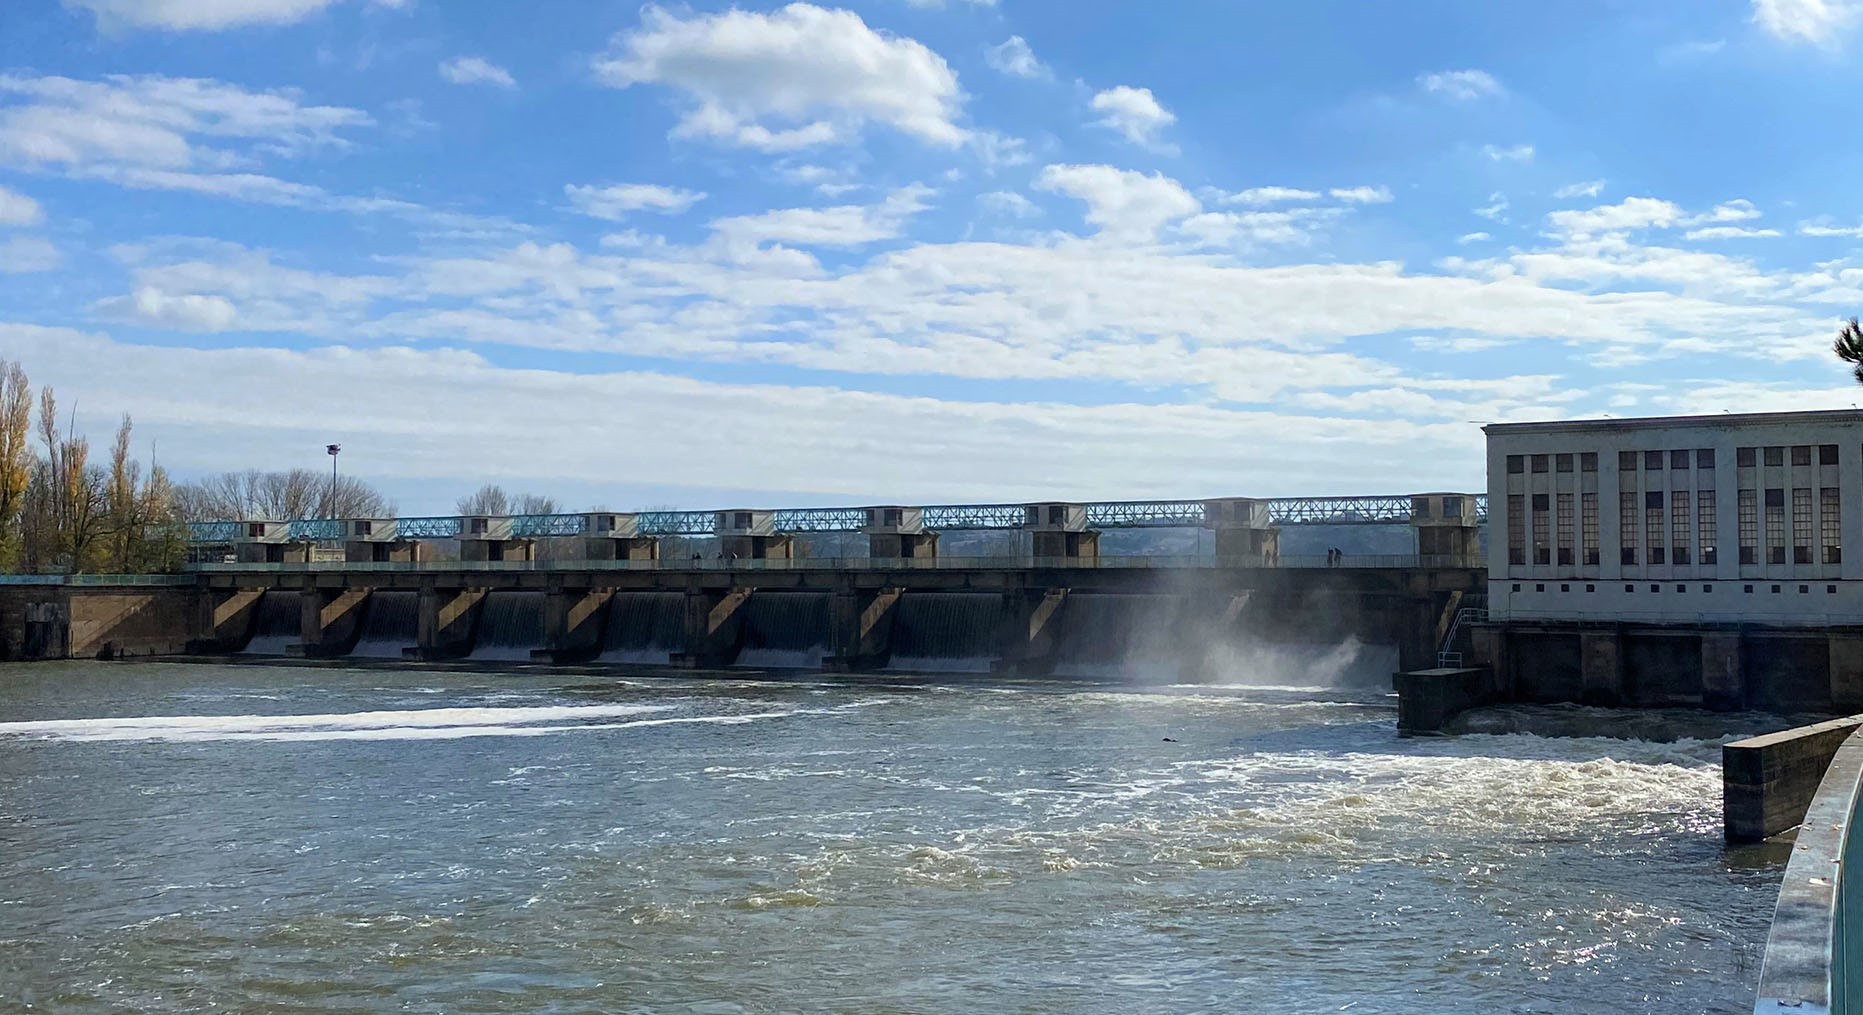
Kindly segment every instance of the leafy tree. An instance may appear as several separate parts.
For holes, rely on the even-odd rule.
[[[1853,317],[1840,328],[1833,344],[1833,351],[1840,360],[1853,365],[1853,374],[1859,383],[1863,385],[1863,328],[1859,328],[1859,318]]]

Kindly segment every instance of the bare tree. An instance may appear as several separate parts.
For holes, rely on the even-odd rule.
[[[331,478],[311,469],[266,472],[254,469],[228,472],[181,485],[174,491],[179,516],[188,521],[260,519],[289,520],[314,518],[332,514],[345,518],[391,517],[396,505],[368,483],[348,475],[336,478],[333,499]]]
[[[458,515],[474,515],[495,516],[556,514],[562,511],[554,498],[533,494],[512,495],[497,484],[486,484],[468,496],[460,498],[455,504]]]

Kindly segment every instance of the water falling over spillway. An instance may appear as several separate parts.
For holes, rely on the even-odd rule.
[[[610,602],[602,650],[599,658],[600,662],[663,665],[668,664],[670,655],[682,649],[684,633],[684,595],[676,592],[616,592]]]
[[[284,591],[265,591],[258,606],[252,636],[242,651],[243,654],[262,655],[284,655],[289,647],[301,642],[302,599],[299,593]]]
[[[1163,682],[1175,681],[1187,657],[1180,623],[1187,604],[1182,596],[1094,593],[1069,595],[1058,620],[1054,650],[1056,675],[1136,679]]]
[[[829,622],[829,595],[817,593],[759,591],[746,600],[742,646],[736,661],[736,666],[781,669],[819,669],[828,650]]]
[[[889,669],[924,672],[988,672],[998,653],[1003,607],[1002,595],[993,593],[912,592],[903,595],[895,608]]]
[[[401,658],[404,649],[416,646],[418,638],[418,592],[404,590],[379,590],[370,594],[361,633],[351,655],[362,658]]]
[[[481,606],[476,643],[468,658],[476,660],[502,660],[529,661],[531,650],[543,647],[545,593],[538,591],[494,591],[487,594]]]

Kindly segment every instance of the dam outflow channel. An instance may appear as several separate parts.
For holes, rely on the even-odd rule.
[[[1725,850],[1720,839],[1718,741],[1491,735],[1399,740],[1385,691],[1251,685],[1241,669],[1217,685],[1141,687],[1096,680],[733,678],[630,678],[475,665],[466,670],[354,668],[337,661],[311,666],[71,662],[0,665],[0,939],[0,1004],[81,1012],[190,1009],[815,1011],[1320,1012],[1746,1012],[1781,869],[1775,853]],[[603,649],[606,654],[655,651],[652,622]],[[642,617],[664,617],[663,602],[625,604]],[[963,659],[959,639],[919,650]]]

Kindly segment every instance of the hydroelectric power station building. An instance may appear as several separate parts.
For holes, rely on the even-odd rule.
[[[1863,704],[1863,411],[1833,411],[1495,424],[1486,426],[1489,487],[1488,625],[1477,633],[1476,655],[1493,666],[1501,691],[1517,698],[1653,705],[1853,708]]]

